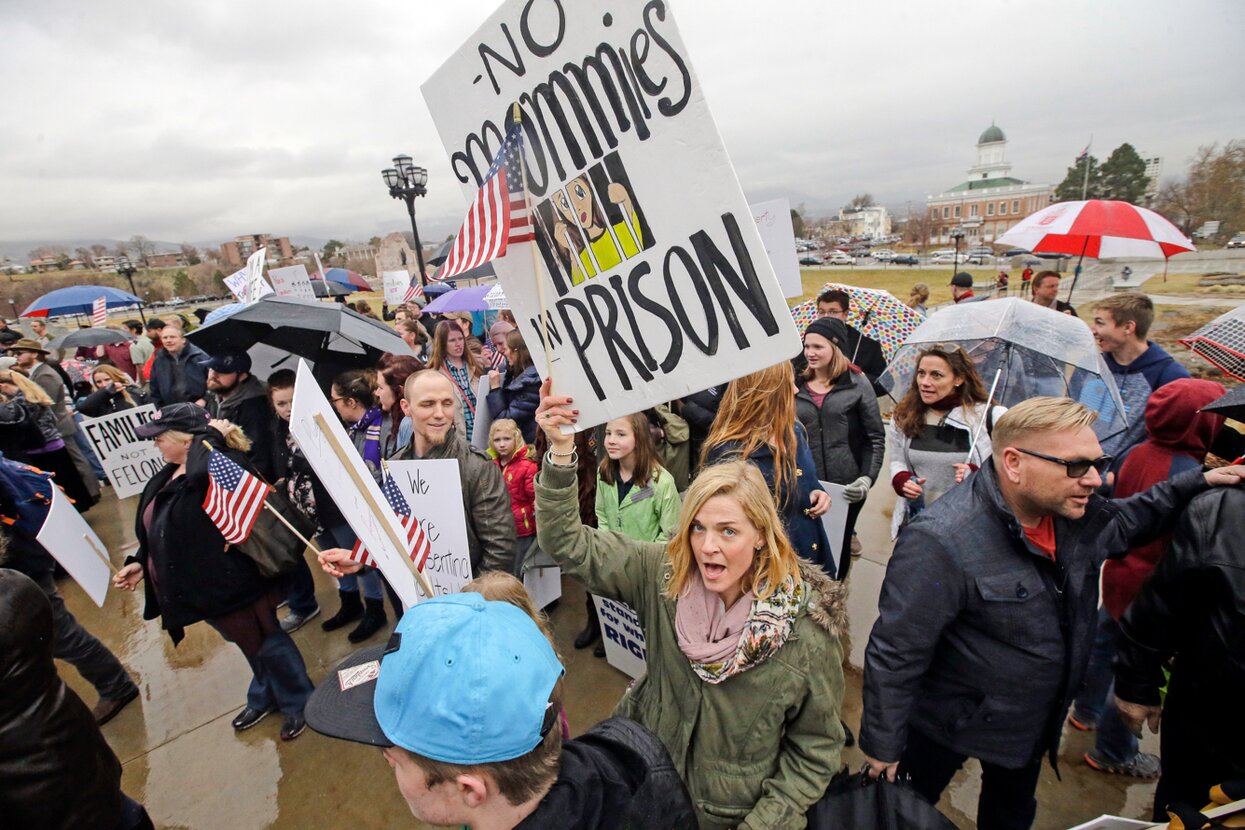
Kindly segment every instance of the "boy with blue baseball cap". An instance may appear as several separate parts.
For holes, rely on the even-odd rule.
[[[563,743],[557,717],[561,708],[563,668],[546,636],[523,610],[506,602],[488,602],[478,593],[462,593],[420,602],[406,612],[387,645],[367,648],[350,657],[313,693],[305,712],[308,724],[323,735],[380,746],[413,815],[435,825],[465,825],[476,830],[530,830],[534,828],[624,828],[652,830],[697,826],[687,793],[660,741],[637,724],[619,718],[603,722],[578,739]]]

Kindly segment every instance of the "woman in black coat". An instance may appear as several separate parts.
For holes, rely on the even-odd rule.
[[[147,404],[149,400],[145,393],[117,367],[105,364],[96,367],[92,375],[92,384],[95,390],[80,400],[75,408],[84,416],[93,418],[111,414]]]
[[[248,729],[278,708],[285,716],[280,738],[291,741],[304,730],[303,709],[313,687],[296,644],[278,625],[276,581],[262,577],[253,561],[226,541],[203,507],[209,488],[208,463],[210,452],[205,443],[246,469],[247,439],[232,423],[210,420],[205,409],[182,402],[159,409],[150,421],[135,429],[142,438],[153,438],[168,464],[147,483],[137,508],[136,532],[139,548],[113,579],[117,587],[132,590],[146,577],[144,619],[159,618],[176,645],[183,637],[185,626],[204,620],[243,651],[254,673],[247,695],[247,706],[231,723],[237,731]]]
[[[506,354],[508,368],[504,376],[496,369],[489,371],[490,389],[487,400],[490,414],[493,420],[505,418],[514,420],[522,431],[524,442],[534,444],[536,436],[535,412],[539,405],[541,380],[520,332],[515,330],[507,333]]]

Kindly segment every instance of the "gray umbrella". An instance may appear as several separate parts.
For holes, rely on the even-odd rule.
[[[67,348],[90,347],[107,344],[137,340],[137,338],[125,331],[111,328],[98,328],[93,327],[79,329],[59,336],[48,343],[49,350],[58,350]]]
[[[448,257],[449,253],[453,246],[456,240],[452,238],[441,245],[435,254],[426,260],[427,264],[436,266],[440,266]]]
[[[210,355],[230,351],[245,351],[260,343],[316,362],[339,367],[374,365],[383,353],[414,356],[413,352],[394,330],[375,320],[359,314],[340,304],[330,304],[276,295],[270,295],[244,308],[210,323],[190,333],[186,338]]]
[[[1216,413],[1232,419],[1239,420],[1245,419],[1245,385],[1233,388],[1210,404],[1203,407],[1201,411]]]

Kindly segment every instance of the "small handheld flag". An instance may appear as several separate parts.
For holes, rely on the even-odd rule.
[[[407,289],[402,302],[409,302],[424,296],[423,286],[419,283],[416,277]]]
[[[523,147],[521,126],[517,123],[508,130],[499,152],[478,191],[439,275],[438,280],[449,279],[506,254],[509,242],[532,242],[534,233],[525,197],[520,157]]]
[[[422,570],[431,552],[431,545],[396,482],[386,469],[381,490],[405,531],[406,556],[415,564],[417,570]],[[375,566],[374,557],[366,550],[361,541],[356,541],[350,555],[352,560],[368,566]]]
[[[271,490],[266,483],[256,476],[248,472],[223,453],[212,448],[208,462],[209,488],[202,507],[229,544],[240,544],[248,538]]]

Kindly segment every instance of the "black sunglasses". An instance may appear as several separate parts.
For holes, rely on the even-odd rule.
[[[1044,460],[1062,465],[1066,468],[1067,476],[1071,478],[1080,478],[1086,475],[1091,468],[1095,469],[1100,476],[1104,475],[1114,460],[1114,456],[1104,455],[1094,460],[1068,460],[1021,448],[1015,447],[1016,451],[1032,456],[1040,458]]]

